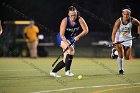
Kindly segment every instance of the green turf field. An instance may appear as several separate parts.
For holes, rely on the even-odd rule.
[[[0,58],[0,93],[140,93],[140,59],[134,59],[130,61],[125,61],[125,75],[121,76],[118,75],[118,68],[117,61],[112,59],[102,58],[74,58],[72,66],[72,72],[76,75],[73,77],[66,77],[64,74],[64,69],[57,73],[63,76],[60,78],[56,78],[48,76],[51,69],[51,65],[56,58],[52,58],[48,57],[50,58],[40,58],[36,59],[24,58]],[[80,80],[78,80],[77,76],[82,74],[83,78]]]

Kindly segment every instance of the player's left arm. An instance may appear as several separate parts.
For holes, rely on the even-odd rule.
[[[135,18],[133,18],[132,23],[138,27],[138,33],[140,36],[140,21],[139,21]]]
[[[2,28],[1,21],[0,22],[0,34],[2,34],[3,30]]]
[[[84,36],[88,33],[88,28],[87,24],[83,18],[81,17],[79,18],[79,22],[83,31],[73,39],[75,39],[75,41],[76,41],[80,40],[78,39]]]

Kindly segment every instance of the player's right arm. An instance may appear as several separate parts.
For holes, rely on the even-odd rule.
[[[114,25],[112,32],[112,42],[115,42],[115,37],[116,33],[119,28],[120,24],[120,20],[118,19],[117,19]]]
[[[65,18],[61,21],[60,28],[60,36],[63,42],[64,42],[68,47],[69,43],[66,38],[65,35],[65,31],[67,23],[67,18]]]

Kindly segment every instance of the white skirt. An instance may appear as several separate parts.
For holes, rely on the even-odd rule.
[[[121,43],[123,45],[128,47],[132,47],[132,40],[129,40],[130,38],[126,39],[126,38],[119,38],[119,42],[121,42],[121,41],[126,41],[126,42]],[[128,41],[127,41],[128,40]]]

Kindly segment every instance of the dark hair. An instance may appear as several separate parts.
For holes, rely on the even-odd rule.
[[[71,11],[77,11],[77,17],[81,16],[80,15],[80,12],[75,8],[77,7],[71,6],[68,8],[68,12]]]
[[[77,11],[76,7],[72,6],[71,5],[68,9],[68,11]]]
[[[124,5],[126,6],[122,8],[122,12],[124,9],[127,9],[131,11],[131,9],[129,5]]]

